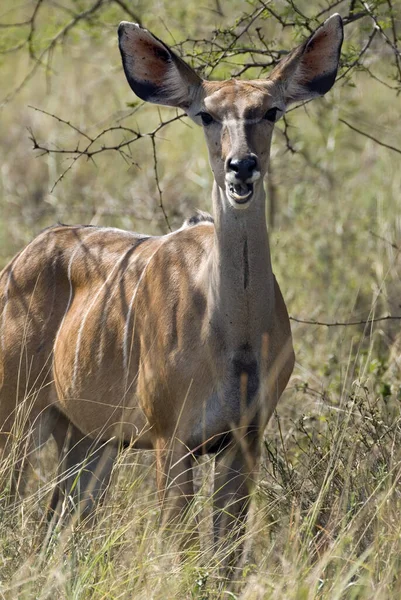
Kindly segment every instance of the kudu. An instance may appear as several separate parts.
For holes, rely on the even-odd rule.
[[[10,436],[23,401],[30,406],[24,429],[34,446],[54,434],[62,458],[60,470],[68,472],[53,494],[52,509],[58,514],[63,501],[94,503],[107,484],[118,445],[156,450],[157,482],[166,524],[183,514],[193,495],[192,465],[198,454],[216,454],[214,503],[216,541],[224,541],[230,532],[238,537],[244,531],[248,502],[260,453],[261,436],[293,370],[294,358],[288,313],[272,270],[266,220],[263,180],[267,169],[273,126],[289,104],[325,94],[335,82],[343,33],[340,15],[333,15],[302,44],[286,56],[266,79],[247,81],[233,79],[221,82],[203,80],[165,44],[140,26],[123,21],[119,28],[119,40],[125,74],[133,91],[144,101],[182,108],[195,123],[203,126],[214,176],[212,196],[214,221],[201,213],[186,222],[179,230],[157,238],[111,228],[57,225],[41,232],[1,273],[0,440],[4,453],[10,446]],[[83,463],[80,496],[72,483],[77,470]]]

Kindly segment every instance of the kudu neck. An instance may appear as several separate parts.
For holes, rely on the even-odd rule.
[[[254,344],[258,345],[263,333],[271,329],[274,310],[274,278],[272,270],[265,212],[265,194],[262,182],[255,188],[255,195],[250,206],[242,210],[234,209],[228,202],[224,191],[215,182],[213,188],[213,204],[215,223],[215,234],[209,290],[212,321],[218,330],[224,329],[224,337],[229,345]]]

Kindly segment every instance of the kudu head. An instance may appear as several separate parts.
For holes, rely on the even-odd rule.
[[[332,87],[336,77],[343,35],[342,18],[337,13],[328,19],[302,44],[281,60],[266,79],[245,81],[235,79],[219,82],[202,80],[195,72],[165,44],[139,25],[123,21],[119,28],[119,41],[125,73],[131,87],[137,96],[149,102],[182,108],[194,122],[203,126],[207,142],[210,160],[216,183],[222,190],[221,198],[235,209],[246,209],[256,197],[263,197],[263,178],[267,169],[274,123],[280,118],[291,103],[323,95]]]

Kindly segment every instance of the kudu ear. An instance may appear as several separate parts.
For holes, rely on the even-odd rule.
[[[125,74],[130,85],[135,94],[145,101],[165,105],[179,107],[185,110],[190,106],[202,81],[198,75],[165,44],[154,36],[150,32],[136,24],[128,22],[122,22],[118,28],[120,50]]]
[[[323,95],[330,90],[334,83],[337,73],[341,47],[343,39],[343,26],[340,14],[334,14],[325,21],[309,38],[306,42],[296,48],[275,67],[269,78],[277,82],[281,82],[284,89],[285,102],[289,104],[296,101],[300,101]]]

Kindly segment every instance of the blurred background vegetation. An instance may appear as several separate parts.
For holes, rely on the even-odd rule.
[[[401,598],[399,567],[401,552],[400,498],[401,402],[400,350],[401,286],[400,276],[401,226],[401,7],[398,0],[274,0],[185,0],[0,0],[0,267],[44,227],[56,222],[101,224],[157,234],[176,228],[197,208],[210,210],[211,176],[201,130],[175,110],[143,105],[129,90],[121,65],[115,30],[120,19],[138,21],[164,40],[205,77],[266,77],[271,67],[333,12],[340,12],[345,21],[345,38],[338,81],[326,97],[290,110],[277,126],[272,149],[267,212],[274,269],[291,315],[297,361],[293,378],[268,429],[254,519],[256,524],[244,598]],[[122,518],[113,520],[115,535],[90,544],[87,538],[55,555],[44,572],[36,562],[39,504],[20,504],[18,513],[2,513],[5,535],[1,538],[0,567],[6,598],[72,598],[215,598],[213,568],[172,571],[167,594],[162,571],[154,568],[155,547],[148,538],[156,517],[143,500],[144,490],[153,498],[152,486],[144,485],[148,472],[130,464],[109,503]],[[128,515],[136,512],[141,497],[141,522],[126,536]],[[141,564],[141,577],[132,565]]]

